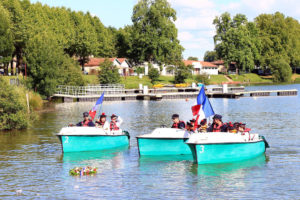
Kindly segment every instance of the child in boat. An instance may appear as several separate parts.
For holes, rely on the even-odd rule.
[[[123,121],[122,118],[114,114],[111,116],[110,129],[112,131],[116,131],[120,130],[120,125],[121,125]]]
[[[228,128],[226,124],[224,124],[222,120],[222,116],[218,114],[215,114],[213,118],[213,122],[211,126],[206,130],[209,132],[227,132]]]
[[[177,114],[173,114],[172,116],[173,124],[171,128],[184,129],[185,127],[185,123],[183,121],[179,120],[179,115]]]
[[[90,127],[94,127],[95,125],[92,120],[89,119],[89,114],[88,112],[84,112],[83,115],[83,119],[84,117],[83,121],[80,122],[75,125],[77,126]],[[74,126],[73,124],[69,124],[69,126]]]
[[[190,133],[194,133],[195,131],[194,130],[194,126],[191,122],[187,122],[186,125],[186,131],[188,131]]]
[[[110,126],[106,119],[106,117],[105,113],[102,113],[97,121],[96,122],[95,121],[96,127],[101,128],[103,128],[105,130],[109,130],[110,128]]]
[[[202,119],[204,120],[201,120],[199,129],[197,130],[200,132],[207,132],[207,119]]]

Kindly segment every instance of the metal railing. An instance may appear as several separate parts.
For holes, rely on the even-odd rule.
[[[125,88],[123,84],[107,84],[105,85],[99,85],[79,86],[71,86],[59,85],[56,90],[55,95],[78,96],[100,96],[104,91],[106,95],[107,94],[124,94],[125,92]]]

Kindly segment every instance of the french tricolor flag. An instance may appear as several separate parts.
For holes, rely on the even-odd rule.
[[[206,97],[204,87],[203,85],[197,97],[197,105],[192,106],[192,110],[193,116],[198,115],[197,117],[197,121],[199,119],[201,120],[209,117],[213,115],[215,115],[214,111],[210,103],[208,98]]]
[[[102,103],[104,98],[104,92],[103,92],[99,99],[98,99],[96,103],[93,107],[89,112],[90,117],[91,115],[92,120],[95,118],[97,110],[98,110]]]

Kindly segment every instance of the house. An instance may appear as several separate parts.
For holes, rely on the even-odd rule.
[[[173,76],[174,74],[174,70],[171,68],[175,67],[171,65],[161,65],[155,62],[154,62],[150,64],[152,65],[152,67],[156,69],[160,72],[160,75],[165,76]],[[149,69],[149,63],[147,62],[145,62],[140,66],[145,68],[145,75],[148,75]]]
[[[84,64],[85,72],[85,73],[90,74],[94,74],[98,72],[96,71],[99,71],[100,64],[102,63],[107,59],[113,63],[113,65],[117,67],[118,69],[119,74],[122,76],[126,76],[130,75],[133,70],[132,71],[132,67],[129,62],[126,58],[90,58],[89,62]]]
[[[218,66],[215,65],[210,62],[201,61],[189,60],[185,60],[183,61],[185,65],[186,66],[191,65],[193,67],[192,74],[195,75],[203,74],[212,75],[218,75]]]
[[[224,61],[222,60],[218,60],[214,61],[211,63],[217,66],[218,66],[218,71],[221,73],[227,73],[227,68],[224,64]]]

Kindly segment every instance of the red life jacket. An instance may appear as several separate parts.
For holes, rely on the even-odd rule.
[[[116,122],[111,121],[110,124],[110,130],[119,130],[119,128],[116,124]]]
[[[170,128],[178,128],[179,123],[184,123],[185,125],[184,121],[180,121],[177,123],[173,123],[172,127]]]
[[[82,121],[81,124],[82,126],[87,127],[89,122],[92,120],[88,120],[86,121]]]
[[[221,129],[222,125],[218,126],[215,124],[213,126],[213,132],[221,132]]]

